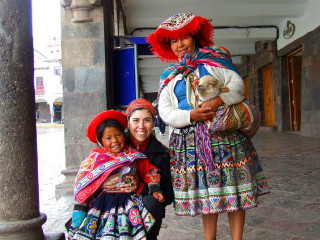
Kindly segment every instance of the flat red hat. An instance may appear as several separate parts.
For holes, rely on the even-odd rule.
[[[132,101],[127,108],[126,113],[126,114],[128,118],[131,113],[131,112],[139,108],[143,108],[149,110],[151,113],[153,118],[155,118],[155,110],[152,104],[148,100],[144,99],[137,99],[133,101]]]
[[[171,49],[170,45],[169,40],[173,38],[179,38],[191,34],[192,36],[196,36],[203,48],[204,47],[209,47],[213,45],[213,34],[214,28],[208,19],[195,15],[191,13],[179,13],[170,17],[159,25],[155,32],[148,35],[147,40],[151,45],[151,51],[156,57],[160,57],[161,60],[169,62],[178,60],[178,58]]]
[[[100,113],[92,119],[87,129],[87,136],[91,142],[96,143],[97,143],[97,135],[96,131],[100,123],[101,123],[106,120],[111,119],[118,121],[122,126],[125,130],[127,126],[127,119],[125,114],[121,112],[113,110],[109,110]]]

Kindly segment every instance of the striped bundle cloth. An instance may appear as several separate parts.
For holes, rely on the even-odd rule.
[[[247,136],[251,138],[258,131],[260,124],[261,120],[260,116],[260,112],[258,108],[246,99],[239,103],[229,106],[224,105],[220,106],[216,112],[212,121],[206,121],[207,125],[211,131],[230,131],[239,129],[244,132]]]

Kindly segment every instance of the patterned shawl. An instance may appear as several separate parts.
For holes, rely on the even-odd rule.
[[[107,178],[113,170],[125,165],[129,164],[137,159],[144,159],[148,158],[145,155],[130,147],[128,147],[125,151],[115,154],[108,152],[102,148],[93,149],[89,155],[87,159],[82,162],[78,173],[76,177],[74,192],[75,196],[75,200],[82,203],[94,193]]]
[[[196,56],[194,57],[190,54],[185,54],[179,63],[175,65],[171,65],[167,68],[165,70],[160,79],[158,94],[158,99],[161,93],[161,92],[166,85],[176,76],[181,73],[185,77],[186,77],[196,70],[199,65],[208,65],[221,68],[229,69],[233,71],[237,72],[237,70],[233,64],[231,58],[230,54],[228,50],[222,47],[215,46],[211,48],[201,48],[196,52]],[[206,166],[212,171],[214,168],[212,152],[211,147],[210,134],[205,123],[206,122],[197,122],[197,133],[196,138],[197,146],[197,156],[203,163]],[[195,89],[194,84],[191,88]]]
[[[165,70],[160,78],[159,88],[158,93],[158,98],[161,92],[166,85],[176,76],[181,73],[185,77],[191,73],[196,70],[199,64],[212,66],[229,69],[237,72],[237,70],[233,64],[231,58],[230,54],[228,50],[222,47],[216,46],[210,48],[201,48],[196,52],[196,56],[193,58],[191,54],[185,54],[179,63],[174,65],[171,65],[167,68]]]

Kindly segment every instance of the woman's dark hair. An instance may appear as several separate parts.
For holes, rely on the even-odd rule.
[[[198,48],[203,48],[203,47],[198,39],[199,38],[195,35],[193,36],[195,43],[195,47]]]
[[[102,139],[103,133],[105,129],[105,128],[110,127],[114,127],[118,129],[124,134],[124,130],[122,125],[116,120],[112,119],[107,119],[99,124],[96,130],[97,136],[97,140],[101,145],[102,143]]]

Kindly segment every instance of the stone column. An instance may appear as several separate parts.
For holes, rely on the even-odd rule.
[[[56,197],[59,198],[69,192],[73,192],[74,182],[75,176],[79,168],[80,164],[88,155],[91,148],[95,146],[86,138],[86,128],[91,119],[99,112],[106,110],[106,68],[105,51],[104,13],[101,5],[101,1],[87,0],[62,0],[62,31],[61,31],[63,96],[63,102],[65,137],[65,146],[66,168],[62,172],[65,176],[64,182],[56,186]]]
[[[32,32],[31,9],[31,0],[27,0],[22,3],[21,0],[0,0],[0,100],[0,213],[0,239],[11,240],[15,239],[34,240],[34,239],[41,240],[45,238],[42,229],[42,225],[46,220],[45,214],[39,214],[38,175],[36,137],[35,108],[35,99],[33,81],[33,51]]]

